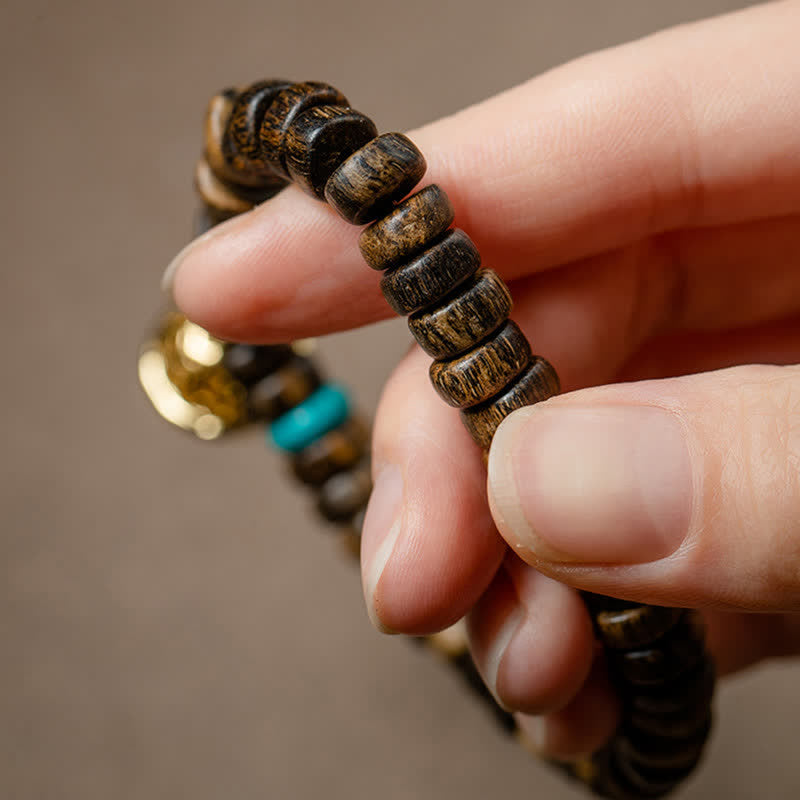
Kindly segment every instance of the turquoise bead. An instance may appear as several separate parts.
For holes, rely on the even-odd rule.
[[[344,422],[349,417],[350,405],[346,390],[336,385],[328,384],[321,387],[302,402],[281,416],[268,427],[268,435],[273,445],[282,450],[290,452],[297,452],[303,449],[331,430]]]

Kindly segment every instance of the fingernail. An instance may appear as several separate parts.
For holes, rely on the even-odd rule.
[[[390,559],[402,529],[403,476],[400,468],[393,464],[387,464],[381,467],[376,477],[365,517],[362,535],[362,570],[364,593],[369,618],[378,630],[385,633],[395,632],[382,621],[379,591],[379,583],[386,566]]]
[[[511,711],[500,698],[497,687],[500,665],[516,633],[523,623],[525,615],[524,610],[518,606],[510,612],[500,628],[495,634],[490,648],[487,653],[482,678],[498,705],[506,711]]]
[[[529,408],[513,413],[498,429],[489,458],[489,492],[498,525],[512,547],[549,561],[618,564],[644,563],[665,557],[677,549],[687,534],[692,502],[691,462],[685,435],[675,416],[654,406],[557,406],[547,408]]]

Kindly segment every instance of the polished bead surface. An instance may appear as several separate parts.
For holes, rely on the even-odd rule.
[[[503,420],[516,409],[547,399],[557,394],[560,390],[558,377],[553,367],[544,359],[535,355],[530,365],[511,385],[508,389],[489,401],[461,411],[462,421],[475,442],[481,447],[488,449],[495,432]]]
[[[632,713],[641,712],[647,714],[679,714],[693,707],[708,707],[713,699],[715,684],[715,668],[707,654],[698,665],[675,681],[663,686],[639,687],[628,697]]]
[[[241,344],[233,344],[226,347],[223,357],[223,364],[233,377],[247,386],[251,385],[274,371],[289,360],[293,355],[292,348],[286,345],[264,346]]]
[[[271,166],[276,173],[289,177],[285,156],[285,138],[290,126],[299,115],[310,108],[323,105],[348,107],[348,99],[337,89],[325,83],[309,81],[294,84],[280,91],[275,97],[265,114],[260,129],[261,155]]]
[[[223,149],[223,141],[233,106],[238,93],[235,89],[226,89],[213,97],[209,103],[206,114],[204,129],[204,154],[212,171],[221,179],[232,182],[238,185],[257,186],[263,184],[263,178],[256,174],[244,172],[237,172],[224,156]]]
[[[277,175],[262,155],[260,139],[260,130],[264,115],[279,92],[290,85],[289,81],[279,80],[257,82],[246,89],[234,101],[222,145],[223,156],[234,172],[269,178],[278,182],[283,182],[283,177]]]
[[[699,757],[685,765],[678,767],[649,767],[622,757],[617,753],[615,766],[619,775],[630,788],[634,790],[634,796],[641,798],[648,798],[661,797],[674,789],[676,785],[685,779],[694,768]]]
[[[468,235],[459,229],[450,232],[445,237],[411,261],[386,273],[381,280],[381,289],[388,303],[399,314],[405,316],[440,300],[475,273],[480,265],[480,254]]]
[[[376,136],[378,130],[369,118],[357,111],[340,106],[324,105],[312,107],[296,117],[290,125],[284,139],[284,156],[289,175],[303,190],[323,200],[325,187],[330,176],[349,155]]]
[[[332,522],[345,522],[353,518],[355,514],[366,507],[372,488],[371,472],[369,459],[366,459],[352,469],[337,473],[332,476],[320,487],[317,506],[321,515]]]
[[[602,611],[597,614],[595,618],[600,638],[606,646],[616,649],[631,649],[644,647],[652,643],[668,632],[680,619],[683,613],[682,609],[648,605],[635,605],[626,609]]]
[[[373,221],[390,209],[393,202],[402,199],[422,178],[426,169],[426,162],[418,148],[405,135],[398,133],[388,133],[375,138],[353,153],[333,172],[325,186],[325,199],[347,221],[359,225]]]
[[[532,355],[528,341],[515,322],[509,320],[501,329],[474,349],[454,359],[435,361],[430,365],[430,377],[435,389],[448,404],[461,408],[478,404],[496,395],[529,364]]]
[[[251,387],[248,398],[248,405],[252,418],[267,421],[275,420],[283,414],[303,401],[319,388],[322,382],[321,376],[314,363],[308,358],[295,356],[283,366],[260,380]]]
[[[253,203],[220,180],[213,172],[206,159],[199,159],[195,169],[195,187],[201,199],[215,215],[226,216],[230,217],[248,211],[253,207]]]
[[[447,230],[454,220],[454,210],[445,192],[437,184],[432,184],[407,198],[388,213],[365,229],[361,234],[359,241],[360,250],[367,264],[376,270],[382,270],[396,265],[427,248]]]
[[[367,425],[359,418],[350,418],[341,425],[318,439],[307,447],[293,455],[291,464],[294,475],[304,483],[315,486],[323,483],[334,474],[357,464],[369,450],[369,431]]]
[[[693,736],[706,726],[710,712],[709,703],[695,703],[677,711],[666,714],[662,713],[643,712],[633,709],[628,710],[627,722],[633,730],[639,731],[645,734],[667,738],[684,738]]]
[[[512,301],[507,286],[493,270],[482,269],[437,306],[419,311],[408,318],[408,325],[411,333],[425,352],[437,359],[449,358],[469,350],[496,330],[507,318],[512,308]]]
[[[308,446],[318,438],[344,422],[349,414],[349,400],[344,389],[331,383],[321,387],[302,402],[282,415],[269,426],[268,432],[271,442],[279,449],[290,452],[297,452]]]
[[[625,728],[621,730],[614,743],[618,751],[620,758],[645,767],[664,769],[690,769],[696,765],[701,756],[712,725],[712,716],[709,714],[702,728],[693,736],[676,739],[674,738],[648,735]]]

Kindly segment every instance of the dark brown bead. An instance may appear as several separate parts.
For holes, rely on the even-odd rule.
[[[252,176],[258,176],[264,181],[269,180],[283,184],[284,178],[276,174],[268,162],[263,158],[260,140],[260,130],[264,115],[279,92],[291,84],[283,80],[272,80],[255,83],[240,94],[234,102],[222,144],[222,154],[234,173]]]
[[[321,515],[333,522],[346,522],[353,518],[359,511],[366,507],[372,488],[371,472],[368,458],[352,470],[336,473],[325,482],[320,489],[318,500],[318,509]]]
[[[669,631],[680,619],[683,613],[682,609],[645,605],[636,605],[622,610],[601,611],[596,615],[595,619],[600,638],[605,645],[614,649],[631,649],[644,647],[654,642]]]
[[[626,715],[627,722],[632,729],[645,734],[667,738],[685,738],[690,737],[702,730],[707,724],[711,712],[708,702],[692,704],[678,711],[666,714],[644,712],[633,709],[629,709]]]
[[[411,261],[385,274],[381,281],[381,289],[390,306],[400,315],[407,315],[439,300],[448,294],[474,274],[480,265],[480,254],[471,239],[462,230],[453,230],[442,239]]]
[[[351,418],[338,427],[323,436],[307,447],[293,455],[291,461],[292,470],[297,478],[308,485],[320,485],[334,474],[353,466],[361,460],[369,448],[369,430],[361,419]]]
[[[618,733],[614,745],[621,759],[645,767],[660,769],[691,769],[696,765],[701,756],[712,725],[712,718],[710,713],[702,728],[692,736],[677,739],[645,734],[625,728]]]
[[[512,301],[507,286],[493,270],[482,269],[436,307],[419,311],[408,318],[409,330],[424,351],[435,358],[449,358],[469,350],[492,333],[507,319],[512,307]]]
[[[311,395],[321,384],[321,377],[311,359],[296,356],[279,369],[263,378],[252,386],[248,399],[248,404],[251,415],[260,420],[273,421]]]
[[[448,404],[461,408],[478,404],[496,395],[529,364],[532,354],[526,337],[513,321],[508,321],[499,331],[469,352],[450,360],[434,361],[430,367],[430,377],[435,389]]]
[[[649,798],[660,797],[668,793],[689,776],[700,757],[700,753],[692,762],[680,767],[650,767],[633,762],[615,752],[615,765],[618,777],[623,779],[624,783],[631,787],[638,798]]]
[[[359,240],[360,250],[367,264],[378,271],[394,266],[427,248],[447,230],[454,220],[454,210],[447,195],[438,185],[432,184],[409,197],[363,231]]]
[[[610,662],[619,672],[620,676],[627,682],[637,686],[643,686],[664,684],[674,680],[697,665],[704,656],[704,632],[701,620],[696,613],[686,613],[677,624],[667,634],[645,649],[615,653]]]
[[[250,386],[262,378],[268,375],[287,362],[294,355],[291,347],[284,345],[264,346],[241,344],[231,344],[226,347],[223,357],[223,365],[235,378],[246,386]]]
[[[508,389],[496,397],[484,403],[461,411],[462,421],[475,442],[483,448],[488,448],[496,430],[504,419],[515,410],[547,399],[557,394],[560,389],[558,377],[553,367],[544,359],[538,356],[534,356],[531,364]]]
[[[325,199],[347,221],[359,225],[375,220],[391,208],[393,202],[401,199],[422,179],[427,166],[423,155],[408,137],[399,133],[388,133],[373,139],[348,157],[331,175],[325,186]]]
[[[217,214],[232,216],[246,212],[254,206],[249,200],[241,196],[216,176],[205,159],[200,159],[196,165],[195,174],[195,187],[202,201]]]
[[[707,654],[699,664],[689,672],[665,686],[639,688],[627,698],[632,714],[639,712],[647,714],[678,714],[694,707],[708,707],[712,701],[715,685],[715,672],[713,663]]]
[[[271,166],[276,173],[289,177],[284,152],[286,135],[293,121],[301,114],[310,108],[321,105],[349,107],[348,100],[338,89],[324,83],[310,81],[294,84],[278,93],[264,116],[260,129],[261,151],[262,156]]]
[[[339,106],[325,105],[312,107],[296,117],[291,123],[285,136],[283,148],[286,166],[292,179],[307,192],[323,200],[325,186],[330,176],[349,155],[376,136],[377,130],[373,122],[366,116],[352,109]]]
[[[264,180],[258,175],[236,172],[223,155],[223,143],[228,123],[237,93],[235,89],[228,89],[214,96],[209,103],[206,114],[204,129],[204,148],[205,156],[211,169],[221,180],[226,180],[240,185],[257,186]]]

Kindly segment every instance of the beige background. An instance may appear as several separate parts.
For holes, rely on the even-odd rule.
[[[213,446],[174,432],[153,414],[134,381],[137,341],[159,308],[159,273],[187,237],[193,202],[190,178],[206,99],[217,88],[268,76],[324,79],[339,86],[384,129],[408,128],[470,103],[568,58],[672,24],[745,5],[724,0],[580,0],[405,1],[401,3],[144,0],[128,3],[3,0],[0,10],[0,78],[4,103],[1,183],[3,388],[0,575],[0,798],[92,800],[258,798],[452,798],[521,797],[581,797],[507,741],[445,671],[406,643],[374,634],[363,611],[355,569],[341,559],[256,433]],[[685,798],[800,797],[800,769],[795,756],[800,672],[797,666],[764,668],[726,687],[710,759]],[[407,338],[401,325],[392,324],[325,343],[331,371],[355,386],[367,411]]]

